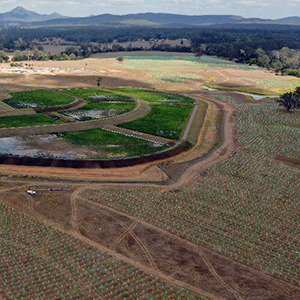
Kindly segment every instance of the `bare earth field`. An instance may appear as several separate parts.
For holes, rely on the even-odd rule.
[[[299,84],[300,80],[289,76],[277,76],[273,73],[262,69],[252,69],[242,68],[238,65],[214,63],[209,62],[198,63],[193,61],[181,60],[168,60],[164,61],[156,60],[127,60],[120,62],[114,59],[98,59],[90,58],[79,61],[61,61],[29,62],[35,70],[36,74],[12,74],[8,76],[0,74],[0,82],[2,87],[10,90],[49,87],[47,88],[68,87],[74,87],[95,86],[97,78],[100,76],[104,78],[103,84],[108,87],[119,86],[148,87],[152,86],[158,88],[168,90],[186,91],[197,90],[203,85],[223,88],[236,89],[259,92],[267,94],[276,94],[286,90],[291,90]],[[50,75],[40,75],[43,69],[55,69]],[[179,76],[183,76],[181,80],[177,81],[173,79]],[[14,73],[21,73],[17,69]],[[8,72],[3,69],[2,72]]]
[[[299,111],[287,115],[273,100],[255,101],[246,96],[231,92],[206,92],[202,86],[234,88],[238,90],[259,91],[271,95],[294,88],[300,80],[290,77],[279,77],[265,70],[244,68],[206,61],[201,63],[185,60],[126,60],[121,63],[113,59],[94,59],[72,62],[32,62],[35,68],[55,68],[61,70],[53,75],[0,73],[1,94],[4,99],[6,92],[48,88],[95,87],[98,76],[102,76],[104,87],[136,87],[169,91],[178,91],[208,106],[199,131],[192,131],[195,146],[187,152],[166,160],[126,168],[110,169],[77,169],[0,165],[0,244],[0,299],[197,299],[300,300],[299,249],[300,234],[299,211],[300,176],[299,167]],[[47,149],[64,148],[65,144],[54,144]],[[29,188],[38,192],[32,196],[26,192]],[[42,140],[33,141],[37,146],[42,147]],[[94,72],[79,75],[78,70]],[[196,118],[204,117],[196,110]],[[84,147],[82,153],[89,155]]]

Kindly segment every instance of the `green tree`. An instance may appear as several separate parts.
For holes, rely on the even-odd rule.
[[[69,59],[72,60],[76,60],[76,55],[73,53],[72,52],[69,56]]]
[[[293,109],[300,109],[300,87],[299,87],[293,92],[289,92],[282,95],[277,101],[281,107],[282,105],[286,110],[288,112],[292,110]]]
[[[97,86],[100,87],[103,80],[103,78],[102,77],[98,77],[97,80]]]
[[[1,52],[0,50],[0,62],[2,63],[3,62],[7,62],[9,59],[9,57],[8,57],[6,52],[2,50]]]
[[[65,53],[63,53],[62,56],[62,60],[68,60],[71,58]]]
[[[18,50],[16,50],[14,55],[12,59],[14,61],[25,61],[29,60],[29,53],[25,51],[22,52]]]
[[[31,55],[31,59],[35,61],[39,60],[39,59],[42,54],[38,49],[35,49],[33,52],[32,57]]]

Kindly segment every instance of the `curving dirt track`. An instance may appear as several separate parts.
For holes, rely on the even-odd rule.
[[[220,147],[210,152],[204,159],[197,163],[189,167],[180,178],[178,181],[172,184],[167,188],[171,189],[178,188],[182,186],[186,185],[193,181],[195,177],[213,165],[219,163],[228,158],[233,151],[237,148],[237,137],[236,112],[237,114],[236,108],[232,105],[213,99],[206,97],[201,96],[198,98],[210,101],[217,104],[221,109],[223,113],[222,128],[222,143]],[[194,153],[192,157],[195,157]]]
[[[54,204],[51,208],[48,204],[37,212],[37,206],[41,205],[43,197],[35,200],[22,191],[25,185],[15,188],[4,188],[0,193],[1,197],[6,193],[11,196],[15,191],[23,199],[29,203],[27,212],[34,217],[79,239],[99,249],[128,262],[142,270],[156,275],[173,284],[184,287],[200,295],[205,295],[210,299],[272,299],[273,295],[280,295],[275,299],[285,299],[280,298],[283,292],[291,299],[298,299],[300,291],[297,287],[284,283],[265,274],[242,265],[228,258],[192,243],[158,227],[131,216],[127,213],[121,212],[84,198],[81,194],[86,190],[92,188],[101,188],[104,184],[91,184],[87,183],[80,186],[70,185],[72,192],[66,199],[70,204],[72,213],[69,221],[70,227],[65,228],[59,221],[54,221],[47,215],[51,210],[56,211],[58,207]],[[212,102],[223,111],[222,142],[219,148],[212,151],[200,161],[188,168],[178,181],[168,186],[147,185],[162,191],[166,191],[186,185],[193,181],[195,177],[215,163],[219,163],[228,157],[237,148],[236,131],[236,110],[234,106],[209,98],[199,94],[199,99]],[[118,226],[118,230],[99,230],[99,227],[106,229]],[[141,183],[131,183],[129,187],[146,185]],[[253,298],[252,292],[258,290],[259,297]],[[111,183],[111,185],[122,187],[127,184]],[[93,221],[92,215],[97,221]],[[42,184],[36,182],[37,186]],[[49,182],[42,185],[49,185]]]
[[[153,181],[153,177],[147,177],[147,171],[150,167],[155,168],[159,161],[155,163],[151,163],[131,168],[127,168],[111,169],[107,171],[101,169],[97,170],[82,169],[79,173],[78,170],[67,168],[65,170],[50,167],[46,168],[20,166],[20,167],[1,165],[0,170],[2,174],[22,174],[32,176],[39,176],[53,178],[63,178],[72,180],[77,179],[80,173],[80,178],[85,180],[108,181],[138,182],[159,181],[157,175]],[[225,159],[235,150],[236,144],[236,111],[233,106],[214,99],[212,99],[199,93],[199,95],[194,95],[200,100],[214,104],[206,118],[207,123],[211,123],[209,118],[213,118],[219,111],[223,112],[222,126],[223,130],[222,137],[222,145],[215,150],[207,154],[200,162],[193,164],[187,168],[184,173],[176,183],[172,183],[167,189],[175,188],[183,185],[189,182],[202,171],[208,168],[213,164],[218,163]],[[203,149],[200,151],[194,150],[187,156],[184,154],[170,160],[176,164],[185,161],[193,160],[204,154]],[[126,122],[128,115],[114,118],[108,121],[115,123],[117,118],[120,122]],[[170,141],[159,137],[153,138],[153,140],[166,143]],[[63,124],[65,130],[67,125],[70,130],[76,130],[73,123],[71,124]],[[199,143],[206,138],[201,131],[199,139]],[[143,113],[146,113],[149,109],[146,103]],[[92,122],[106,122],[109,120],[101,120]],[[57,132],[57,127],[62,125],[54,125]],[[142,176],[140,180],[135,175]],[[135,118],[135,114],[128,117]],[[212,131],[211,136],[217,134]],[[146,138],[152,138],[149,134]],[[16,130],[23,129],[18,127]],[[180,159],[183,155],[183,160]],[[0,134],[1,137],[1,129]]]
[[[68,186],[71,191],[64,195],[57,193],[56,197],[63,197],[70,205],[72,213],[69,217],[69,222],[65,222],[66,216],[61,215],[61,221],[51,219],[50,211],[58,215],[59,206],[56,202],[47,202],[46,198],[52,192],[41,192],[37,198],[25,194],[22,185],[14,189],[10,188],[0,191],[1,201],[6,194],[19,200],[7,203],[19,209],[25,207],[25,211],[35,218],[68,234],[72,235],[98,249],[126,261],[147,273],[151,273],[171,283],[188,289],[199,295],[204,295],[210,299],[269,299],[273,299],[272,295],[282,295],[282,291],[290,298],[275,298],[279,299],[297,299],[300,294],[300,290],[295,287],[280,281],[265,274],[242,265],[228,258],[188,241],[158,227],[124,213],[85,198],[81,195],[85,190],[96,186],[94,185],[84,185],[80,187],[76,185]],[[42,188],[50,184],[31,184]],[[20,206],[20,202],[27,202],[30,206]],[[253,290],[259,297],[253,298]]]
[[[4,128],[0,129],[0,138],[5,137],[20,136],[24,135],[39,134],[43,134],[60,132],[73,131],[84,130],[98,128],[107,125],[114,125],[129,122],[142,117],[146,115],[150,112],[151,108],[145,101],[139,99],[136,109],[126,114],[107,119],[92,121],[78,122],[74,123],[54,125],[34,126],[28,127],[8,128]]]

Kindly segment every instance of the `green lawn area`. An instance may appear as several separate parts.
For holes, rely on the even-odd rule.
[[[102,100],[100,101],[115,100],[126,100],[130,99],[130,97],[119,95],[109,91],[105,91],[100,89],[94,88],[80,88],[78,89],[71,89],[59,90],[59,91],[69,95],[75,96],[83,99],[93,101],[93,100],[97,101]]]
[[[63,137],[72,143],[76,145],[88,146],[97,151],[101,152],[103,158],[124,157],[128,157],[137,156],[145,154],[149,154],[157,152],[168,148],[168,146],[153,147],[153,143],[143,140],[137,139],[133,137],[129,137],[121,134],[109,132],[101,129],[93,129],[91,130],[80,131],[74,132],[67,132],[62,134]]]
[[[142,118],[131,122],[119,125],[121,127],[142,132],[164,137],[176,140],[179,140],[182,133],[188,121],[190,114],[193,109],[193,106],[188,106],[178,105],[174,106],[166,105],[151,105],[152,110],[149,114]]]
[[[21,127],[34,126],[41,125],[62,124],[63,122],[54,119],[48,116],[41,114],[36,114],[32,115],[17,116],[5,117],[1,117],[0,120],[0,128]]]
[[[84,121],[96,119],[102,119],[106,117],[110,117],[127,113],[132,110],[136,107],[136,102],[90,102],[82,108],[76,110],[68,111],[64,112],[63,114],[74,119],[78,121]]]
[[[5,103],[16,109],[29,108],[45,108],[49,107],[65,105],[70,103],[74,100],[70,97],[46,90],[36,90],[38,91],[33,91],[19,92],[11,93],[12,98],[4,100]]]
[[[141,89],[126,87],[124,88],[118,88],[113,90],[124,93],[134,97],[142,99],[149,102],[165,102],[184,103],[194,103],[194,100],[188,97],[167,93],[153,91]]]

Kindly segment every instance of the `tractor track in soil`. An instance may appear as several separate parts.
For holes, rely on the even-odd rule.
[[[100,188],[105,185],[120,187],[121,186],[129,186],[125,184],[107,183],[104,184],[87,184],[75,190],[70,199],[72,207],[72,226],[74,231],[68,232],[81,240],[85,241],[99,249],[106,251],[110,254],[126,260],[139,268],[156,274],[160,277],[168,281],[189,289],[195,292],[206,295],[213,299],[217,299],[217,297],[198,289],[198,288],[172,278],[164,274],[157,270],[156,266],[151,264],[152,267],[148,267],[132,260],[115,251],[101,245],[82,235],[78,231],[76,202],[77,198],[84,202],[115,214],[124,216],[134,221],[129,227],[123,224],[125,231],[118,239],[122,240],[128,233],[135,239],[133,230],[136,225],[140,223],[162,233],[167,235],[196,250],[201,257],[212,274],[218,281],[222,285],[239,300],[243,299],[238,293],[225,282],[217,273],[202,250],[212,250],[201,247],[159,228],[132,216],[121,212],[109,207],[86,199],[78,194],[88,189]],[[212,101],[221,107],[224,113],[223,124],[222,145],[207,155],[205,159],[188,168],[184,174],[180,177],[178,181],[166,187],[153,184],[148,185],[136,183],[137,184],[130,184],[131,187],[139,187],[144,186],[158,188],[163,191],[168,191],[175,188],[179,188],[192,182],[197,175],[213,165],[221,162],[228,157],[236,148],[236,110],[234,106],[217,100],[205,97],[205,100]],[[242,265],[244,267],[258,273],[269,280],[271,279],[288,285],[285,281],[282,281],[260,272],[252,268]],[[35,214],[32,202],[30,202],[30,212]],[[145,245],[143,250],[148,251]],[[54,226],[59,228],[59,225],[53,224]],[[37,216],[40,220],[42,216]],[[294,288],[299,289],[293,285],[291,285]],[[46,223],[49,223],[42,217]],[[110,214],[108,217],[113,218]],[[29,197],[26,193],[22,193]],[[13,188],[7,190],[13,190]],[[5,190],[0,191],[0,193]]]
[[[152,268],[157,268],[156,264],[152,256],[145,245],[144,244],[134,232],[134,228],[140,223],[138,221],[134,221],[130,226],[128,226],[117,218],[110,214],[105,210],[103,210],[103,214],[117,223],[123,228],[126,229],[113,244],[111,247],[115,249],[119,242],[123,239],[128,235],[131,235],[134,240],[135,240],[142,250],[146,256]],[[79,193],[84,189],[80,188],[77,190],[72,194],[70,199],[71,203],[72,210],[71,223],[74,230],[79,233],[78,222],[78,215],[77,211],[76,202],[77,199],[86,203],[87,203],[84,198],[79,195]],[[92,202],[88,202],[88,204],[98,207],[97,203]]]
[[[133,231],[133,227],[140,223],[141,224],[173,238],[176,240],[189,247],[192,247],[201,257],[207,267],[218,282],[231,293],[239,300],[243,300],[243,298],[232,288],[219,276],[214,268],[211,264],[206,256],[202,250],[202,248],[179,237],[164,230],[140,220],[125,213],[122,213],[118,211],[106,206],[99,203],[88,200],[77,194],[78,199],[83,202],[90,205],[104,210],[104,212],[108,217],[113,219],[121,225],[126,231],[118,238],[124,238],[127,234],[131,234],[132,236],[143,250],[151,264],[151,267],[156,270],[159,270],[153,259],[146,246],[140,240]],[[130,219],[132,223],[129,227],[115,217],[114,217],[106,212],[108,211],[118,215],[124,216]],[[80,191],[82,192],[85,190],[80,187]]]
[[[191,248],[196,250],[200,255],[199,251],[205,256],[201,256],[203,260],[209,263],[207,266],[211,271],[213,270],[209,268],[213,267],[212,266],[208,259],[204,259],[206,256],[203,251],[209,251],[216,254],[220,257],[225,257],[221,254],[203,246],[198,245],[188,241],[178,236],[156,226],[139,219],[126,213],[122,212],[110,207],[87,199],[82,196],[78,197],[84,202],[118,215],[125,217],[129,219],[133,222],[137,222],[158,232],[166,235],[174,239]],[[282,284],[286,285],[300,291],[300,287],[298,287],[285,281],[275,278],[267,274],[250,267],[242,264],[237,261],[232,260],[239,265],[240,265],[249,270],[253,271],[258,274],[265,279],[275,281]],[[213,276],[217,275],[216,279],[224,286],[228,286],[218,274],[215,270],[212,274]],[[229,287],[231,289],[227,289],[238,299],[243,299],[235,292],[233,293],[233,289]],[[86,190],[91,188],[93,186],[87,186],[84,188],[80,187],[80,192],[84,192]],[[227,257],[227,259],[233,260],[232,259]]]

